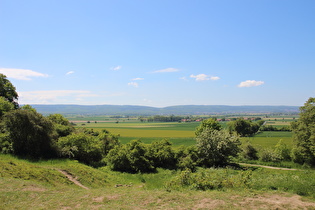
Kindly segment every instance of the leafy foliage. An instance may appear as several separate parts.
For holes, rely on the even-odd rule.
[[[291,123],[291,126],[294,134],[294,138],[295,146],[292,153],[293,161],[303,164],[304,163],[315,166],[315,98],[309,98],[308,100],[300,109],[301,112],[298,121]]]
[[[271,149],[263,149],[261,152],[260,156],[260,160],[266,162],[280,162],[281,160],[281,159],[280,155],[273,150]]]
[[[242,153],[243,158],[250,160],[257,160],[258,158],[258,151],[253,145],[248,142],[248,143],[245,144],[242,149],[243,150]]]
[[[249,121],[251,120],[246,120],[242,118],[238,118],[237,120],[229,122],[228,125],[230,131],[234,131],[235,132],[239,135],[243,137],[248,136],[250,136],[258,132],[259,128],[260,128],[260,124]]]
[[[147,150],[146,146],[139,140],[134,140],[129,143],[125,145],[119,145],[115,146],[112,150],[110,150],[105,160],[109,167],[113,170],[118,171],[135,173],[138,172],[151,172],[155,170],[155,169],[150,160],[146,157]]]
[[[72,134],[65,137],[62,137],[58,139],[57,145],[62,156],[68,157],[90,165],[100,161],[103,157],[102,148],[102,142],[100,141],[96,138],[90,135],[87,135],[83,133],[78,133],[80,134]]]
[[[10,111],[13,110],[14,110],[14,105],[3,97],[0,97],[0,117],[2,117],[5,113]]]
[[[19,106],[17,102],[18,98],[18,93],[17,95],[16,89],[12,84],[7,78],[5,75],[1,74],[0,75],[0,96],[5,98],[8,101],[13,104],[13,105],[16,110]]]
[[[58,137],[63,137],[71,134],[74,130],[74,129],[70,122],[64,117],[60,114],[52,114],[47,117],[47,118],[53,122],[55,131],[57,132]]]
[[[193,172],[196,171],[198,164],[198,162],[199,158],[197,149],[195,145],[191,146],[187,146],[189,147],[182,146],[177,150],[176,154],[176,158],[178,162],[177,168],[181,170],[185,170],[188,169]]]
[[[282,139],[281,138],[275,147],[275,153],[279,156],[281,160],[288,161],[292,160],[291,159],[291,154],[290,156],[291,151],[285,143],[284,144]]]
[[[3,119],[4,129],[8,134],[8,136],[12,144],[12,149],[14,154],[23,156],[27,156],[32,158],[45,157],[51,157],[55,155],[52,136],[53,132],[53,125],[51,121],[46,118],[42,115],[36,112],[27,110],[15,110],[5,114]]]
[[[148,151],[146,155],[147,155],[148,159],[151,160],[154,166],[154,167],[158,167],[163,168],[172,169],[176,168],[176,164],[177,162],[175,158],[175,153],[172,147],[172,144],[166,139],[162,139],[164,140],[156,141],[152,142],[148,147]]]
[[[240,144],[239,137],[231,134],[225,130],[215,130],[205,129],[196,137],[197,145],[197,150],[199,154],[199,158],[201,165],[207,167],[218,166],[222,166],[227,164],[232,156],[236,157],[240,150],[239,146]]]
[[[199,127],[196,128],[195,135],[197,136],[201,134],[205,129],[216,130],[221,130],[222,128],[221,124],[214,118],[210,118],[206,120],[203,120]]]

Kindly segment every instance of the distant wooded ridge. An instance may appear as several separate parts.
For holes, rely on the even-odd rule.
[[[299,106],[239,106],[217,105],[186,105],[170,106],[161,108],[145,106],[127,105],[30,105],[33,107],[40,113],[44,114],[44,115],[57,113],[65,115],[173,115],[196,115],[219,114],[224,114],[247,113],[299,113]]]

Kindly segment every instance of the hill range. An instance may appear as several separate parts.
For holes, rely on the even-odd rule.
[[[45,115],[58,113],[65,115],[139,115],[196,115],[219,114],[251,113],[264,113],[268,114],[273,113],[299,113],[299,106],[239,106],[217,105],[185,105],[171,106],[160,108],[147,106],[125,105],[30,105],[33,107],[40,113]]]

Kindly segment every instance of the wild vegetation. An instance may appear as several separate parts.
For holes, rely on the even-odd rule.
[[[168,208],[178,207],[193,208],[209,208],[210,206],[195,207],[205,195],[200,191],[211,191],[210,196],[217,200],[218,195],[224,198],[218,208],[242,208],[241,200],[235,205],[229,201],[234,196],[262,193],[293,193],[315,200],[315,173],[312,169],[315,165],[315,144],[314,140],[315,114],[315,98],[310,98],[301,109],[301,114],[297,120],[289,119],[290,123],[283,125],[284,119],[271,121],[265,116],[246,119],[242,117],[224,117],[220,118],[208,117],[199,121],[201,117],[192,117],[180,119],[174,116],[164,117],[156,116],[145,122],[139,118],[118,118],[103,122],[88,118],[86,121],[73,123],[60,114],[44,116],[28,105],[20,107],[17,102],[18,98],[15,88],[4,75],[0,75],[0,115],[1,119],[0,150],[0,181],[2,185],[0,199],[6,208],[38,208],[49,203],[61,208],[68,204],[70,208],[90,208],[98,205],[103,208],[116,206],[129,208],[140,204],[136,201],[124,200],[129,195],[133,195],[140,200],[144,197],[150,201],[139,206],[146,208],[162,206]],[[269,169],[248,165],[244,163],[271,165],[299,170],[291,170]],[[155,191],[157,195],[149,197],[142,189]],[[307,201],[302,207],[315,208],[315,204]],[[91,189],[81,203],[77,195],[82,198],[86,189]],[[36,204],[28,200],[31,195],[37,197]],[[69,203],[60,192],[75,201]],[[280,128],[291,125],[290,129]],[[14,203],[9,197],[15,196]],[[74,194],[69,189],[75,189]],[[81,206],[75,206],[77,201]],[[281,209],[290,204],[284,204]],[[293,142],[292,138],[291,128],[293,132]],[[189,196],[191,203],[187,201]]]

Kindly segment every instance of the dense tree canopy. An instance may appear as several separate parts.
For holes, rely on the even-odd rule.
[[[293,161],[300,163],[306,163],[315,166],[315,98],[309,98],[307,102],[300,108],[300,117],[297,121],[292,123],[291,126],[294,134],[294,138],[295,146],[293,149]]]

